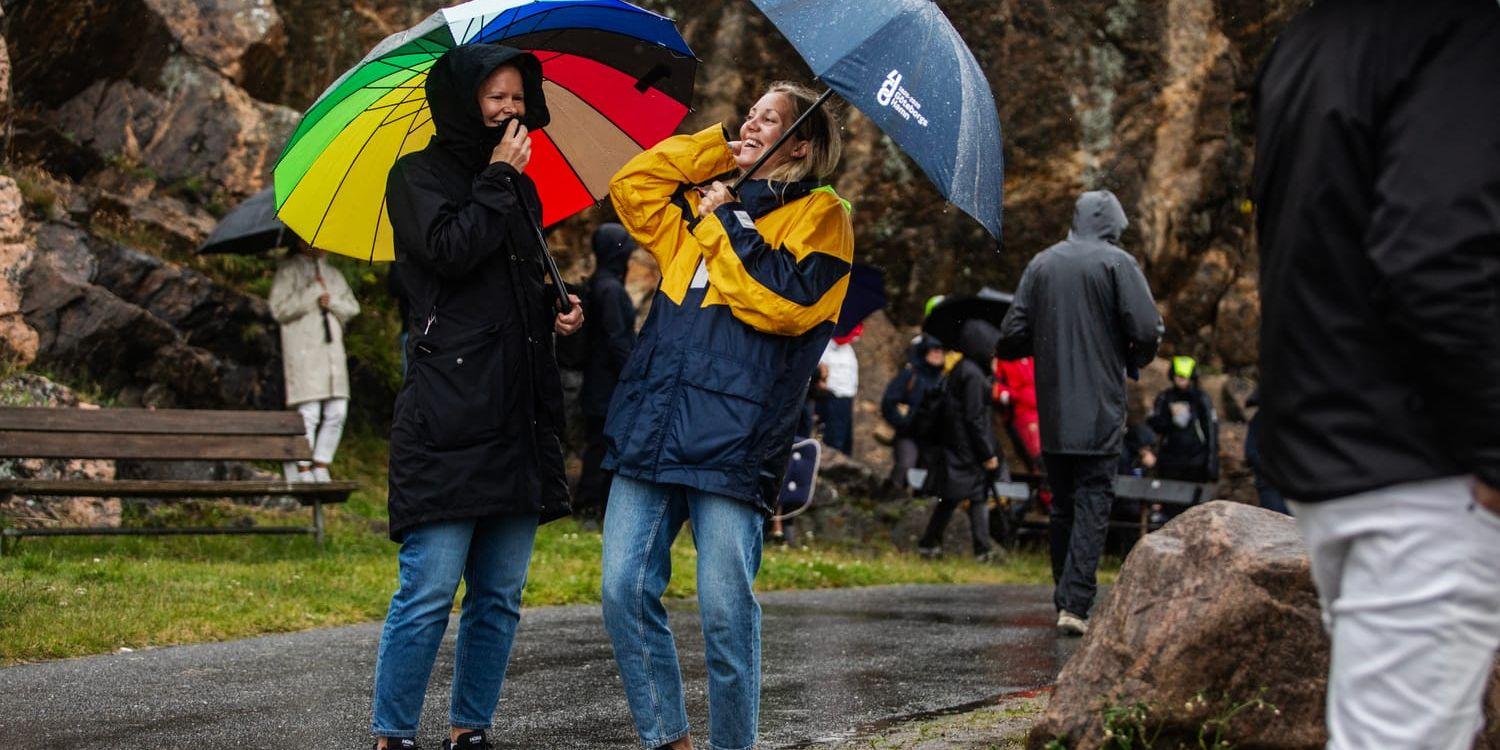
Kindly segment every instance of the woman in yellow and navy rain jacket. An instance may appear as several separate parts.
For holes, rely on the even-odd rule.
[[[760,609],[751,588],[760,563],[763,514],[769,514],[787,464],[795,424],[812,374],[831,334],[847,288],[854,249],[848,204],[822,182],[837,166],[841,149],[838,124],[819,108],[733,196],[720,181],[703,191],[695,187],[750,167],[815,100],[815,93],[797,84],[777,83],[751,107],[735,139],[724,127],[670,138],[630,161],[614,178],[610,191],[621,222],[656,259],[664,275],[636,347],[624,368],[606,423],[607,467],[615,472],[604,528],[603,611],[640,738],[647,747],[690,748],[677,654],[660,598],[670,578],[670,547],[683,523],[691,520],[697,553],[697,579],[708,666],[709,748],[739,750],[755,746],[760,680]]]

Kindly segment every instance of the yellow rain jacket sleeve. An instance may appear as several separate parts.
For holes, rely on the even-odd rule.
[[[701,259],[706,264],[710,287],[703,305],[726,304],[737,319],[761,332],[796,337],[827,321],[836,321],[847,289],[853,253],[853,233],[847,204],[829,188],[819,188],[760,217],[753,217],[738,203],[725,204],[710,216],[697,217],[698,194],[690,189],[736,167],[722,129],[716,126],[695,134],[671,137],[632,160],[612,179],[611,194],[622,224],[656,259],[663,273],[662,293],[681,305]]]
[[[697,251],[697,243],[690,233],[688,222],[695,218],[699,195],[691,187],[734,169],[736,164],[721,127],[715,126],[695,134],[672,136],[633,158],[613,177],[610,189],[611,197],[621,222],[639,244],[654,256],[664,275],[668,273],[678,255],[685,247]],[[683,291],[668,295],[680,302]]]

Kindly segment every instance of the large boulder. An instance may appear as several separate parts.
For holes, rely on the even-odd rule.
[[[1278,710],[1245,711],[1230,726],[1229,740],[1240,750],[1314,750],[1327,740],[1321,723],[1329,652],[1306,554],[1293,520],[1285,516],[1235,503],[1215,502],[1192,509],[1136,545],[1092,621],[1089,634],[1062,671],[1048,709],[1031,733],[1029,748],[1040,750],[1052,739],[1065,736],[1069,749],[1104,747],[1106,708],[1147,705],[1149,727],[1161,730],[1159,747],[1175,747],[1180,740],[1195,748],[1203,722],[1259,696]]]
[[[36,358],[38,343],[38,333],[27,324],[22,313],[22,278],[29,269],[34,255],[31,245],[27,241],[27,226],[22,195],[16,181],[8,176],[0,176],[0,360],[24,367]]]
[[[15,84],[20,100],[47,108],[45,119],[74,141],[107,158],[142,167],[165,183],[189,184],[209,192],[220,191],[243,196],[262,188],[277,155],[299,116],[294,110],[255,100],[238,85],[247,55],[280,38],[281,20],[271,0],[60,0],[48,3],[23,4],[7,24],[15,65]]]
[[[1291,517],[1235,503],[1215,502],[1192,509],[1136,545],[1091,622],[1090,632],[1061,672],[1050,706],[1029,735],[1028,749],[1040,750],[1059,737],[1073,750],[1106,748],[1106,731],[1127,732],[1132,724],[1156,735],[1155,748],[1199,747],[1199,732],[1206,724],[1227,718],[1221,739],[1240,750],[1320,750],[1327,740],[1323,719],[1329,651],[1305,549]],[[1485,708],[1488,723],[1474,750],[1500,750],[1500,667],[1497,663]]]

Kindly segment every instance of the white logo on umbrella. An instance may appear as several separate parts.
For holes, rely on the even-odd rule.
[[[920,113],[921,103],[905,88],[901,86],[904,77],[899,70],[893,69],[885,78],[877,94],[877,102],[882,106],[889,106],[899,114],[904,120],[913,120],[922,127],[928,127],[928,119]]]

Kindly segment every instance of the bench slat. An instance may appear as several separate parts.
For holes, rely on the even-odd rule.
[[[302,435],[306,432],[300,414],[290,411],[205,410],[91,409],[25,407],[2,407],[0,411],[0,431],[29,431],[34,432],[147,434],[170,435],[188,434],[247,435]]]
[[[0,457],[150,460],[260,460],[279,461],[312,460],[312,450],[304,435],[239,435],[185,434],[173,436],[134,434],[99,434],[52,432],[13,432],[0,432]]]
[[[0,529],[0,536],[9,537],[92,536],[159,535],[281,535],[302,534],[313,535],[317,533],[317,527],[264,526],[250,527],[71,527],[49,528],[10,528]]]
[[[98,497],[179,498],[248,497],[271,495],[290,495],[309,502],[315,499],[325,503],[341,502],[360,486],[354,481],[336,481],[321,483],[289,483],[281,481],[129,480],[47,480],[21,479],[17,480],[0,480],[0,492],[46,497]]]

